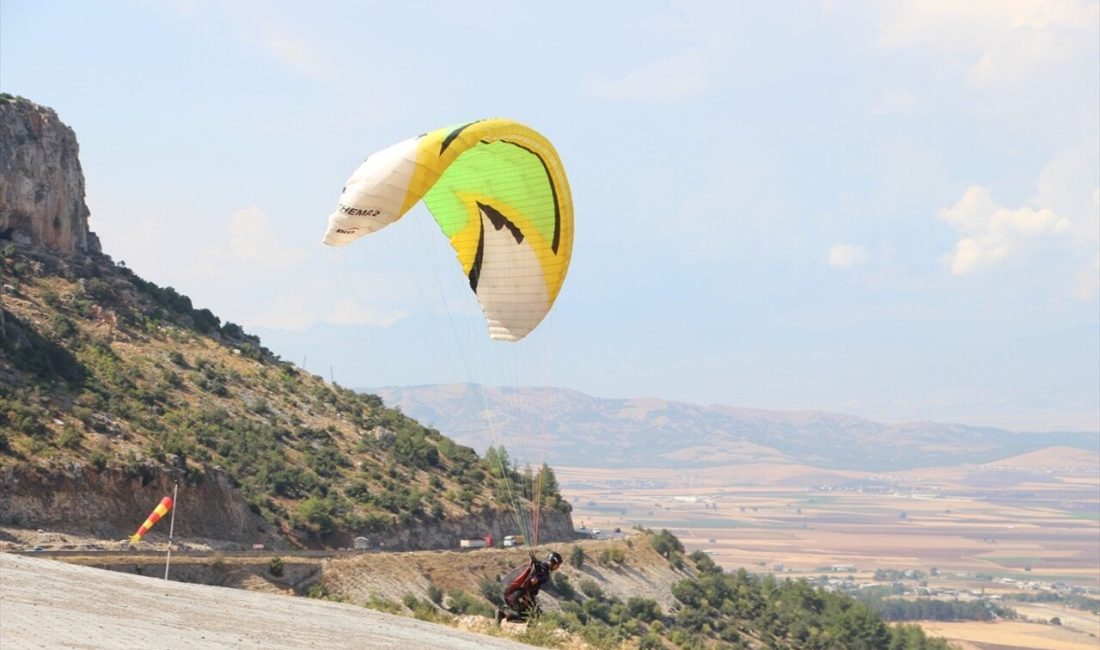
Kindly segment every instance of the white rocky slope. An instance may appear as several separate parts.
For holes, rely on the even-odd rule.
[[[8,554],[0,553],[0,646],[6,650],[29,648],[80,648],[84,649],[149,648],[192,650],[199,648],[227,648],[272,650],[310,648],[340,649],[389,648],[406,650],[446,648],[474,650],[484,648],[530,648],[512,640],[483,635],[334,602],[175,582]]]

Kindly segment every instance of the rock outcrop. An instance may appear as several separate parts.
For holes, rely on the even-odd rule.
[[[229,548],[246,549],[259,542],[272,550],[290,547],[287,538],[253,512],[227,475],[215,468],[200,472],[168,471],[151,463],[122,471],[115,469],[96,470],[86,465],[74,464],[67,466],[12,466],[0,469],[0,524],[17,527],[40,528],[94,536],[101,539],[120,540],[129,537],[162,496],[171,495],[178,481],[175,536],[182,539],[200,539]],[[417,521],[389,526],[383,531],[363,532],[364,549],[392,551],[459,548],[459,539],[492,536],[499,542],[506,535],[520,532],[510,511],[485,510],[452,520]],[[540,513],[539,539],[542,543],[575,539],[570,514],[556,510]],[[326,540],[312,540],[310,546],[353,547],[356,531],[337,531]],[[150,539],[159,539],[168,533],[167,526],[159,525]]]
[[[89,209],[86,204],[84,179],[78,156],[79,147],[73,130],[61,122],[54,110],[24,99],[0,94],[0,242],[11,241],[20,246],[45,248],[63,254],[102,252],[98,239],[88,228]]]
[[[0,468],[0,493],[6,495],[0,501],[0,522],[10,526],[39,528],[93,535],[99,539],[117,540],[129,537],[162,497],[173,493],[174,479],[160,468],[148,464],[127,472],[114,469],[96,470],[86,465],[75,464],[65,467],[57,466],[39,467],[20,465]],[[270,548],[286,548],[286,540],[252,511],[225,474],[214,469],[208,469],[203,472],[179,473],[175,529],[176,536],[183,538],[204,538],[235,543],[244,549],[255,543],[263,543]],[[170,532],[164,522],[155,528],[158,538]]]

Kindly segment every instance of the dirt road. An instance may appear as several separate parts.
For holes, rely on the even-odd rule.
[[[189,650],[212,648],[257,649],[346,648],[433,649],[530,648],[512,640],[482,635],[339,603],[176,582],[73,565],[42,559],[0,553],[0,646],[7,650],[27,648],[76,648],[87,649],[154,648]]]

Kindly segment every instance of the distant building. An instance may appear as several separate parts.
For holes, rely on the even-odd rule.
[[[830,566],[830,571],[837,572],[852,572],[856,571],[856,566],[851,564],[834,564]]]

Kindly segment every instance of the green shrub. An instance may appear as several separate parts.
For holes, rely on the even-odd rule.
[[[479,590],[483,597],[495,606],[499,607],[503,605],[503,590],[500,580],[492,576],[484,575],[479,579]]]
[[[604,593],[597,583],[591,579],[586,578],[581,580],[578,586],[581,592],[586,596],[593,599],[604,599]]]
[[[653,599],[632,596],[628,598],[625,605],[627,614],[632,618],[639,619],[645,621],[657,621],[664,617],[659,604]]]
[[[312,496],[298,503],[298,511],[303,527],[317,534],[324,536],[330,534],[335,526],[333,504],[327,499]]]
[[[367,608],[394,614],[400,614],[402,610],[401,605],[393,601],[380,596],[377,594],[371,594],[366,605]]]
[[[72,321],[56,313],[51,319],[51,327],[54,332],[59,338],[66,339],[70,338],[76,334],[77,330]]]
[[[494,608],[477,599],[474,595],[458,589],[448,592],[447,610],[457,615],[468,614],[490,616],[494,616]]]
[[[96,471],[102,471],[107,467],[108,461],[108,455],[101,450],[95,450],[89,458],[89,462]]]
[[[65,425],[63,430],[58,439],[58,444],[63,447],[70,449],[76,449],[81,446],[83,438],[83,433],[70,423]]]
[[[514,638],[519,642],[533,646],[546,647],[560,647],[562,640],[558,633],[558,627],[552,617],[546,616],[540,616],[528,622],[523,631]]]
[[[722,568],[716,564],[710,556],[701,551],[696,551],[688,556],[695,564],[697,569],[703,573],[722,573]]]
[[[436,605],[442,605],[443,594],[442,590],[434,584],[429,584],[427,588],[427,595],[430,601]]]
[[[566,575],[559,572],[552,577],[550,585],[554,592],[566,600],[573,600],[577,598],[577,593]]]
[[[661,555],[671,560],[673,556],[684,552],[684,547],[677,537],[665,528],[659,533],[650,536],[650,542],[652,547]]]

